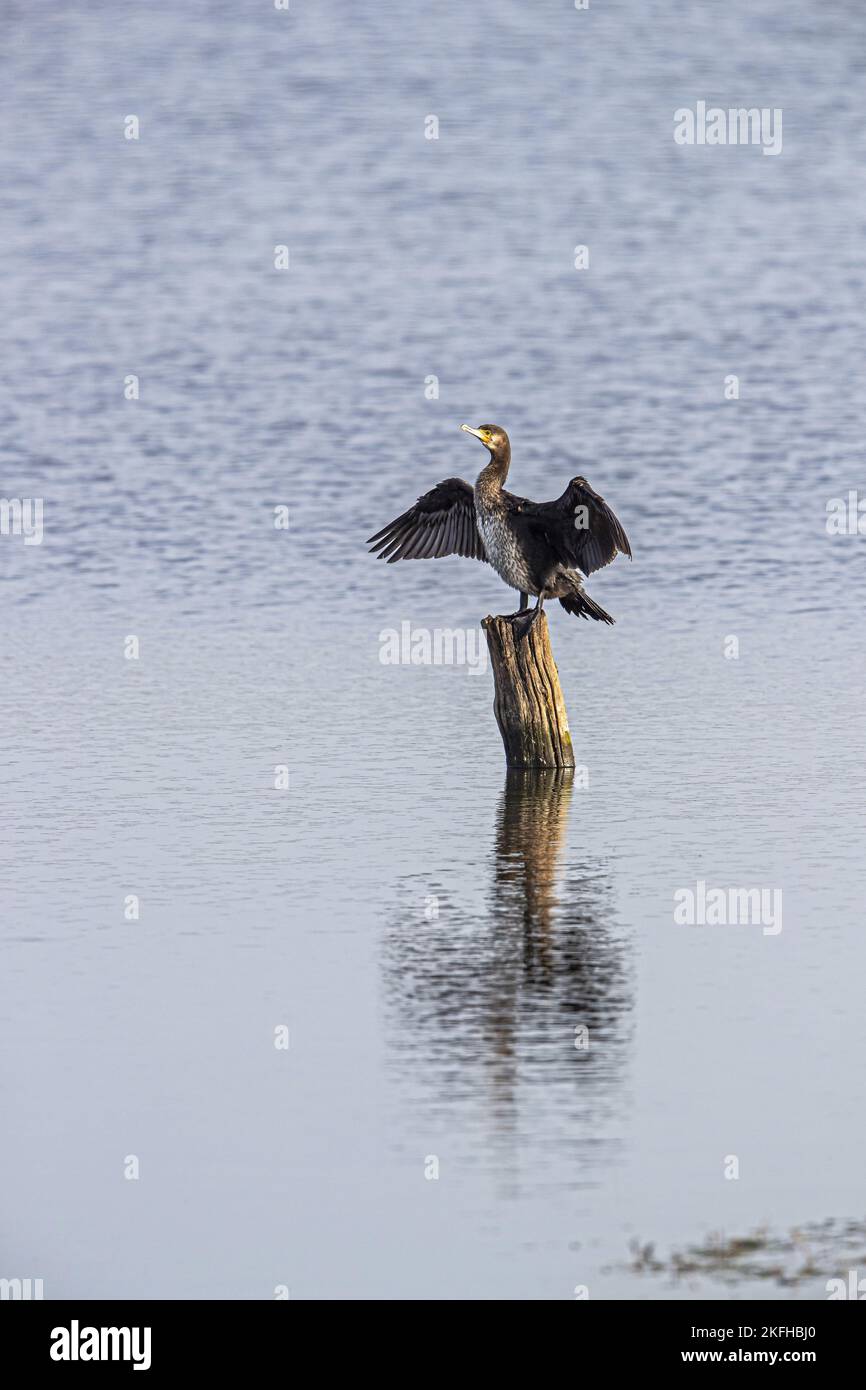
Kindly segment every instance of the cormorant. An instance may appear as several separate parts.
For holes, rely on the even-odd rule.
[[[457,477],[443,481],[367,542],[379,557],[388,560],[436,558],[454,554],[489,562],[503,580],[520,593],[520,611],[512,616],[519,638],[525,635],[540,615],[545,598],[558,599],[567,612],[611,624],[615,620],[584,592],[581,578],[612,562],[618,552],[632,557],[628,538],[613,511],[580,475],[572,479],[559,499],[541,504],[519,497],[503,489],[511,459],[510,442],[504,428],[486,424],[475,429],[465,424],[460,428],[480,439],[491,455],[473,487]],[[528,609],[528,595],[538,599],[533,610]]]

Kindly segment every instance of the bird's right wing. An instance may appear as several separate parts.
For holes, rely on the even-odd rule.
[[[436,558],[454,554],[485,561],[487,557],[483,541],[477,527],[473,488],[461,479],[453,478],[441,482],[404,513],[367,541],[375,554],[391,563],[403,559]]]

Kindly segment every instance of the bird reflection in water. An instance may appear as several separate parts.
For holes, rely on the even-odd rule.
[[[385,984],[392,1020],[393,1054],[402,1073],[409,1064],[418,1106],[449,1131],[463,1110],[466,1125],[480,1124],[512,1147],[532,1145],[549,1152],[560,1145],[580,1154],[574,1181],[591,1181],[589,1169],[616,1144],[615,1120],[628,1048],[632,982],[628,944],[616,927],[609,868],[566,851],[566,833],[575,784],[573,771],[508,771],[498,811],[491,876],[481,898],[464,905],[441,888],[439,916],[427,921],[419,908],[421,885],[407,885],[412,901],[386,934]],[[462,866],[461,880],[479,877],[477,865]]]

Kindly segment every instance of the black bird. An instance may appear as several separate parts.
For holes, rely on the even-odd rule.
[[[584,592],[581,578],[612,562],[618,552],[632,557],[629,542],[622,525],[601,496],[580,476],[573,478],[559,499],[539,504],[504,490],[512,453],[507,432],[496,425],[483,425],[476,429],[464,424],[460,428],[480,439],[491,455],[473,487],[457,477],[444,480],[367,542],[379,557],[388,560],[436,558],[454,554],[489,562],[506,583],[520,592],[520,612],[510,615],[521,638],[540,616],[545,598],[558,599],[567,612],[611,624],[615,620]],[[527,608],[530,593],[538,599],[533,610]]]

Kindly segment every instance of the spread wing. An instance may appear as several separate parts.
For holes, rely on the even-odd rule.
[[[520,511],[533,530],[542,531],[548,544],[562,563],[577,566],[586,576],[607,565],[621,552],[631,558],[632,552],[625,531],[615,514],[600,495],[591,488],[583,477],[575,477],[568,485],[561,497],[552,502],[539,504],[527,503]]]
[[[369,540],[372,551],[390,563],[403,559],[436,558],[454,554],[485,561],[487,557],[483,542],[477,527],[472,487],[460,479],[452,478],[441,482],[405,512]]]

